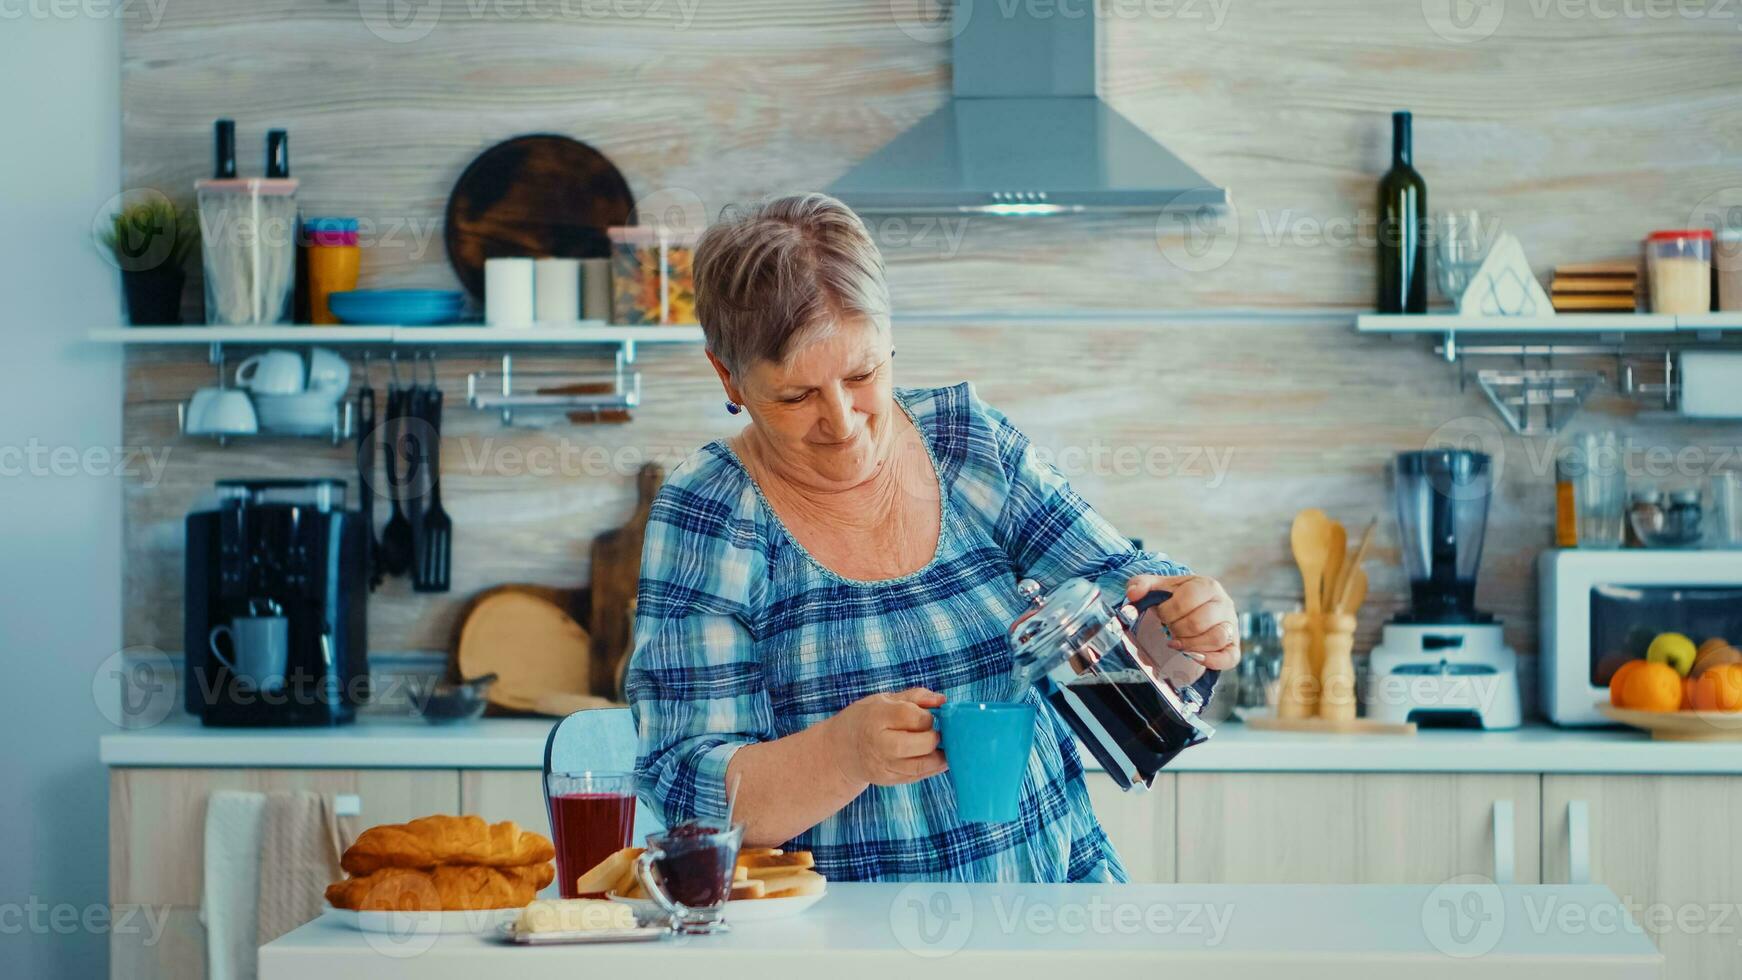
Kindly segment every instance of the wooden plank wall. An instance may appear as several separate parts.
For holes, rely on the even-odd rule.
[[[1490,410],[1417,343],[1358,338],[1348,326],[1143,315],[1156,310],[1362,308],[1370,303],[1372,254],[1359,240],[1388,150],[1387,110],[1417,110],[1417,154],[1435,204],[1491,208],[1522,238],[1536,265],[1630,254],[1647,229],[1686,224],[1703,203],[1742,193],[1742,35],[1733,19],[1565,17],[1561,6],[1509,1],[1492,36],[1452,41],[1435,32],[1420,4],[1341,0],[1201,1],[1166,16],[1110,16],[1103,34],[1103,86],[1112,103],[1236,194],[1233,223],[1203,225],[1189,243],[1171,218],[879,222],[899,310],[900,384],[972,381],[1044,445],[1083,453],[1076,483],[1125,530],[1227,579],[1239,594],[1285,603],[1296,586],[1286,558],[1286,523],[1299,506],[1320,505],[1354,525],[1390,506],[1382,470],[1391,453],[1461,432],[1496,438]],[[367,220],[366,284],[452,286],[440,240],[440,214],[450,184],[477,151],[517,132],[561,131],[593,143],[615,160],[649,210],[702,216],[762,192],[820,187],[940,102],[949,82],[945,47],[904,34],[885,0],[687,0],[631,17],[632,5],[459,0],[406,6],[432,21],[382,21],[385,0],[314,0],[180,0],[156,23],[128,22],[123,71],[126,184],[180,191],[208,168],[210,120],[237,117],[245,172],[254,171],[265,128],[287,126],[307,212],[354,214]],[[510,430],[458,407],[464,372],[489,363],[450,357],[441,364],[450,404],[444,496],[458,528],[454,594],[432,599],[391,584],[370,606],[374,648],[441,648],[462,597],[498,581],[586,582],[589,538],[627,515],[638,459],[675,456],[734,427],[697,348],[645,353],[647,404],[630,426]],[[127,443],[170,451],[160,480],[134,479],[127,492],[127,642],[179,650],[181,517],[215,478],[247,474],[353,475],[348,452],[291,440],[220,449],[174,436],[174,403],[211,375],[197,355],[135,352],[128,360]],[[1534,554],[1550,537],[1549,442],[1505,437],[1506,467],[1480,593],[1523,650],[1534,648]],[[1737,429],[1633,418],[1631,406],[1609,401],[1585,421],[1618,426],[1642,446],[1693,447],[1714,466],[1742,439]],[[1369,637],[1405,592],[1388,516],[1372,566],[1374,598],[1362,630]],[[1010,327],[992,314],[1073,311]],[[1119,446],[1161,463],[1121,472]],[[551,370],[585,370],[573,359],[554,359]]]

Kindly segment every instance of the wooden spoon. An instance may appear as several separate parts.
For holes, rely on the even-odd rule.
[[[1368,579],[1363,569],[1357,565],[1346,579],[1343,593],[1333,611],[1353,615],[1357,614],[1366,597],[1368,589]]]
[[[1306,610],[1309,616],[1318,616],[1322,611],[1322,584],[1331,544],[1331,521],[1321,509],[1306,509],[1297,514],[1291,528],[1291,548],[1302,577]]]
[[[1344,581],[1344,570],[1347,557],[1347,534],[1345,526],[1332,518],[1328,523],[1328,539],[1326,547],[1326,562],[1321,582],[1321,608],[1333,613],[1337,607],[1337,597]]]
[[[1378,518],[1373,516],[1363,533],[1359,545],[1350,561],[1344,567],[1341,581],[1333,594],[1332,609],[1341,611],[1347,604],[1346,594],[1350,591],[1353,574],[1360,569],[1371,545]],[[1354,607],[1359,608],[1360,602],[1355,601]]]

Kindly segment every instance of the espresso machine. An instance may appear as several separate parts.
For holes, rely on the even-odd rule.
[[[210,726],[327,726],[353,721],[356,705],[367,697],[366,609],[368,528],[361,513],[345,509],[345,483],[337,480],[236,479],[218,481],[216,505],[190,513],[186,520],[184,649],[186,709]]]
[[[1500,621],[1475,607],[1475,588],[1493,482],[1492,461],[1488,455],[1466,450],[1438,449],[1398,454],[1393,467],[1400,547],[1411,589],[1411,605],[1383,627],[1381,643],[1371,651],[1367,716],[1384,721],[1498,729],[1519,727],[1521,714],[1516,652],[1506,646]]]

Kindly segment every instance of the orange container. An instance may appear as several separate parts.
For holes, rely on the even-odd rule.
[[[313,218],[305,222],[307,279],[310,320],[312,324],[335,324],[340,322],[330,311],[328,298],[332,293],[350,291],[357,288],[360,266],[360,248],[358,244],[358,221],[347,218]]]

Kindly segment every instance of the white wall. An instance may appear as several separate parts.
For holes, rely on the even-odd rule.
[[[119,189],[119,34],[111,4],[0,3],[0,679],[0,853],[0,975],[36,978],[100,978],[107,973],[107,936],[99,920],[84,915],[106,903],[107,787],[96,757],[96,739],[109,726],[93,697],[93,678],[120,643],[120,478],[99,453],[120,443],[120,356],[79,341],[86,329],[118,318],[118,273],[92,247],[92,218]],[[76,909],[81,923],[67,930],[68,914],[56,906]],[[79,455],[67,468],[67,447]]]

